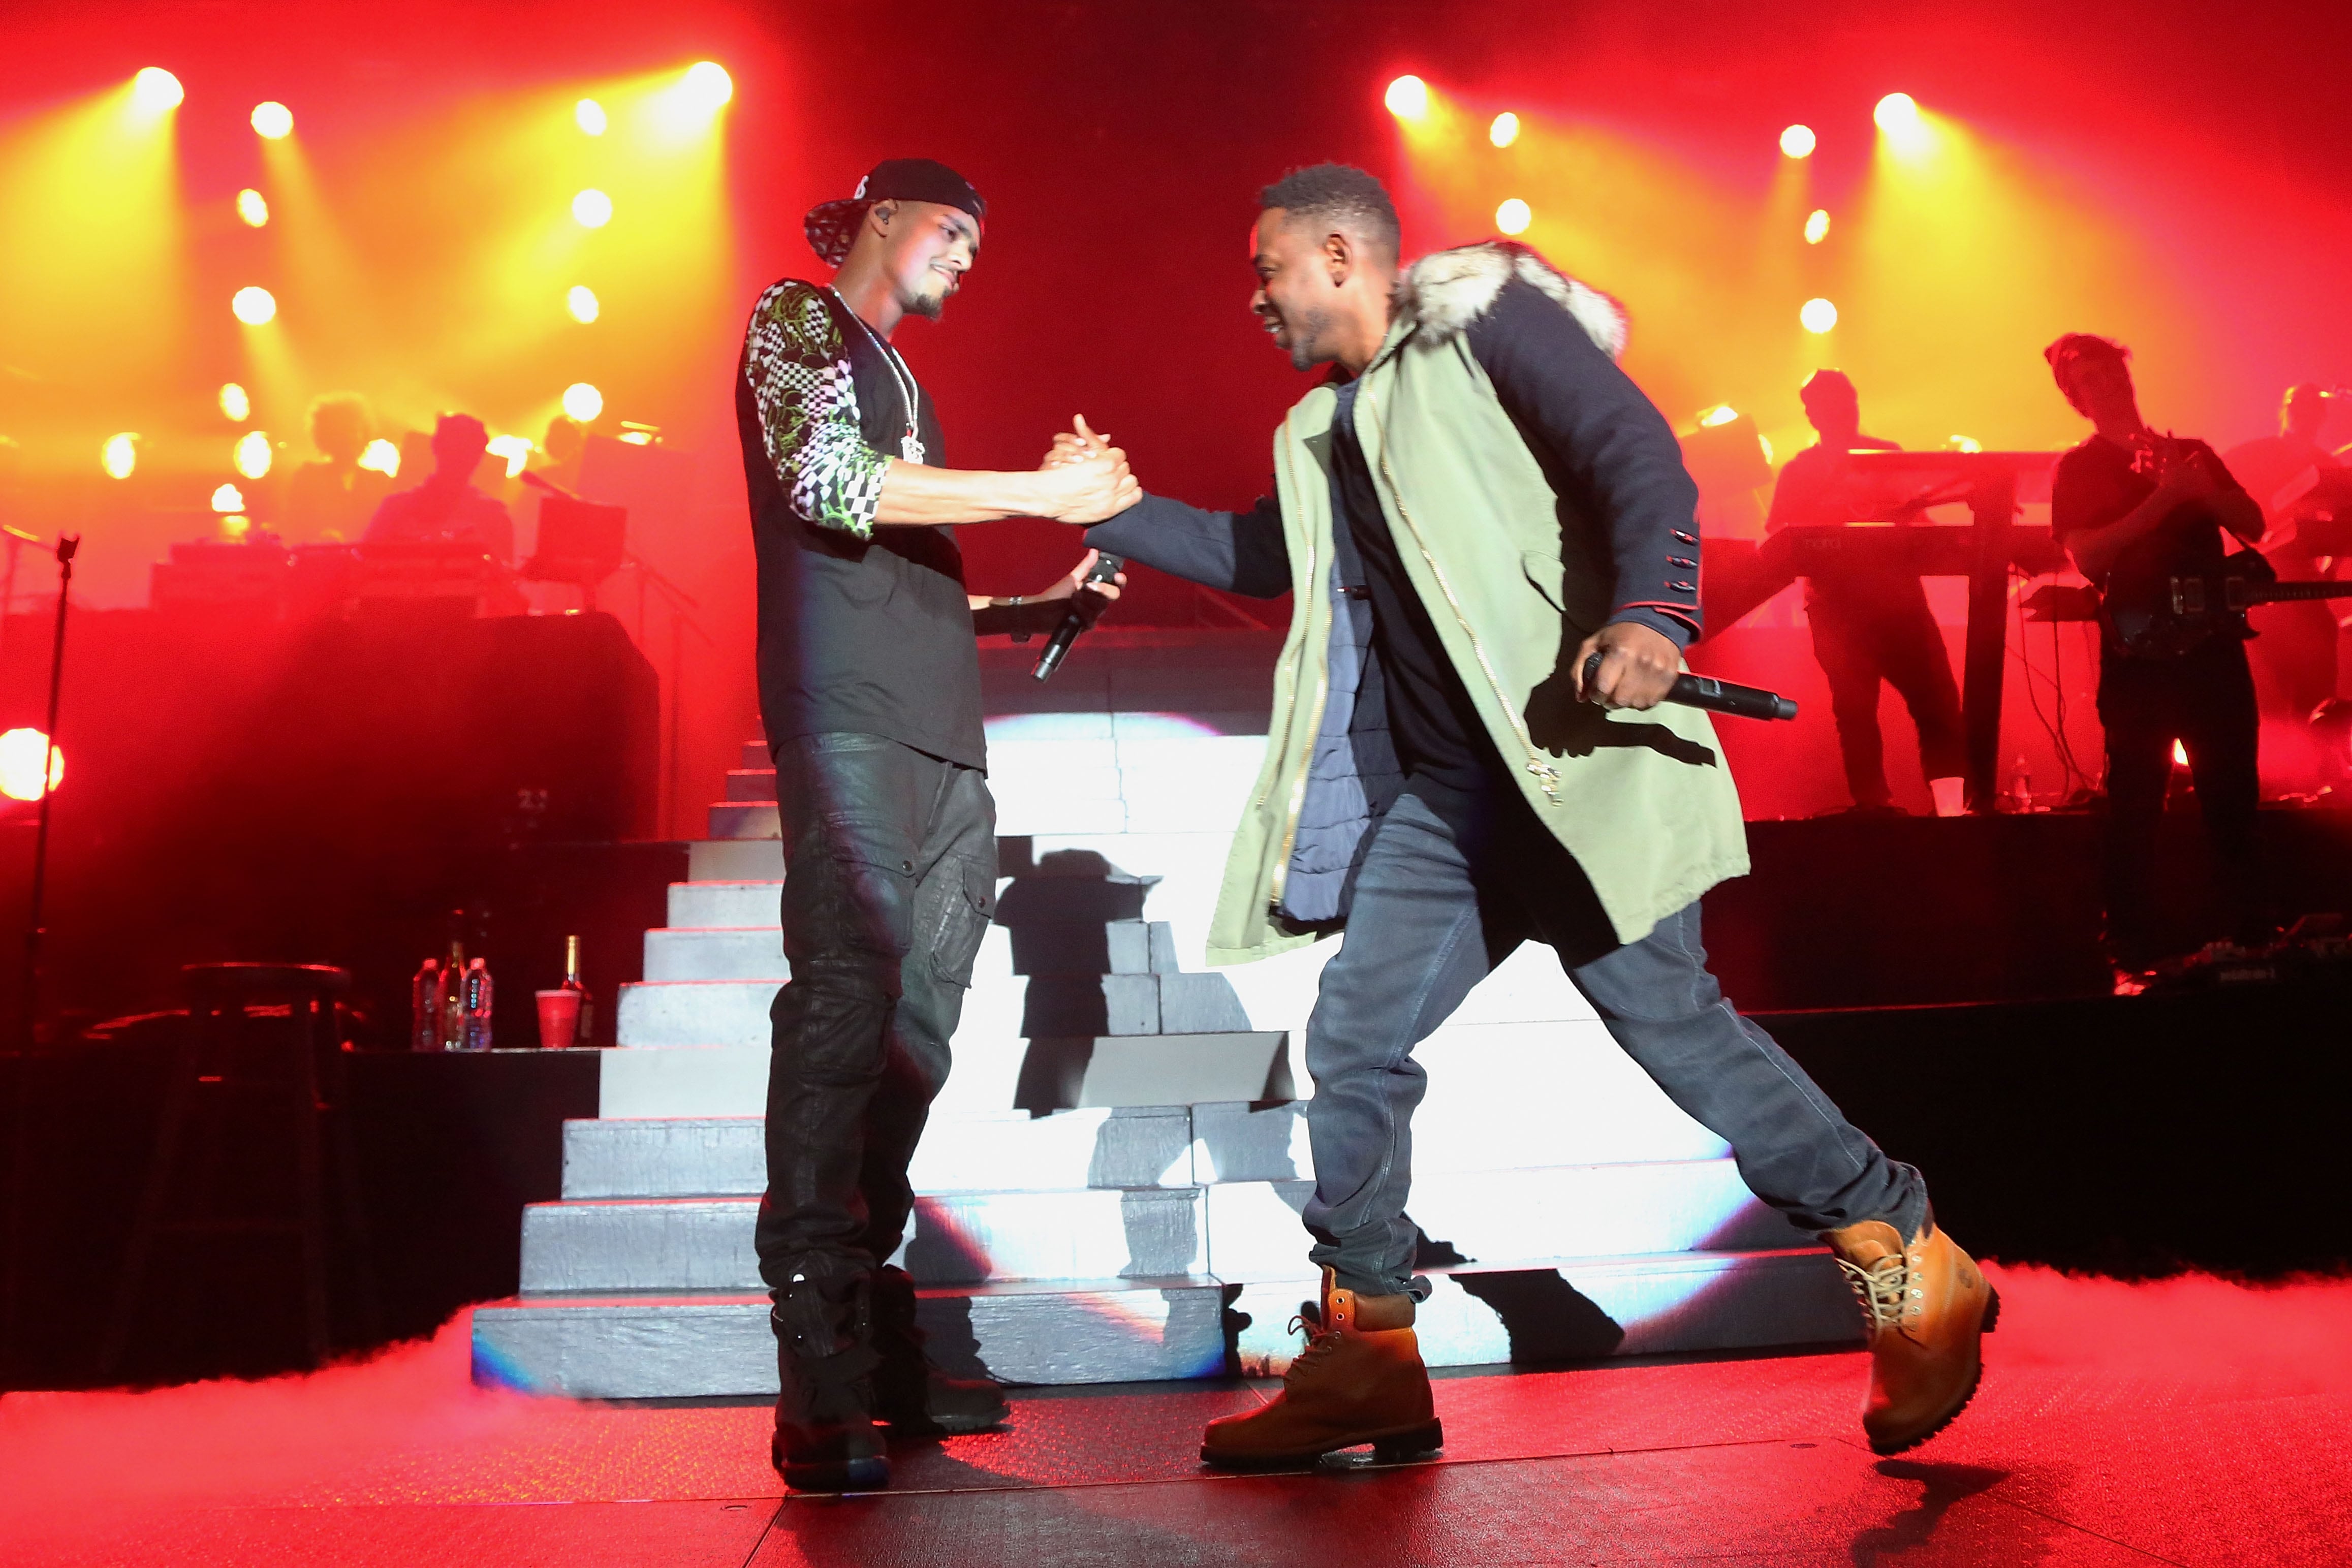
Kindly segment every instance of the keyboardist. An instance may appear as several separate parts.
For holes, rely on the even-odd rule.
[[[1959,699],[1942,637],[1917,575],[1895,567],[1845,562],[1807,575],[1805,602],[1816,655],[1831,687],[1832,712],[1853,809],[1865,812],[1896,812],[1885,773],[1878,710],[1881,681],[1892,684],[1906,702],[1917,731],[1923,767],[1940,815],[1958,815],[1962,809],[1966,757]],[[1790,458],[1778,478],[1767,524],[1768,532],[1793,524],[1841,525],[1858,521],[1841,494],[1841,476],[1848,452],[1898,449],[1895,443],[1861,433],[1857,391],[1843,372],[1824,368],[1805,382],[1800,396],[1821,441]]]

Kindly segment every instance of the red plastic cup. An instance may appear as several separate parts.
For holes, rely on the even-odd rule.
[[[548,1049],[571,1048],[575,1043],[580,1014],[581,993],[572,990],[560,988],[536,991],[541,1047]]]

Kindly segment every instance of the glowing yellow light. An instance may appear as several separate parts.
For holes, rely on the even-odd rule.
[[[1407,74],[1395,79],[1388,85],[1384,97],[1385,107],[1393,114],[1402,119],[1418,121],[1426,115],[1428,109],[1428,89],[1424,81],[1416,75]]]
[[[1806,331],[1818,334],[1829,332],[1836,324],[1839,317],[1836,307],[1825,298],[1815,298],[1805,302],[1801,309],[1800,320]]]
[[[604,227],[613,218],[614,207],[610,197],[601,190],[590,188],[582,191],[573,198],[571,210],[575,220],[583,226],[593,228]]]
[[[137,71],[132,82],[132,101],[139,109],[149,114],[159,114],[179,105],[184,99],[184,89],[176,76],[162,68],[149,67]]]
[[[640,430],[629,430],[624,432],[618,438],[621,443],[642,447],[653,444],[655,437],[650,432]]]
[[[487,449],[490,454],[505,458],[507,465],[507,477],[513,478],[521,472],[534,450],[533,444],[529,437],[517,435],[504,435],[493,437],[487,443]]]
[[[732,100],[733,84],[728,72],[714,61],[701,61],[690,68],[686,74],[685,84],[691,98],[709,110],[715,110]]]
[[[1915,100],[1907,93],[1896,92],[1886,95],[1878,101],[1874,111],[1874,121],[1882,131],[1896,133],[1917,127],[1920,122],[1920,110]]]
[[[269,438],[265,432],[253,429],[239,438],[233,450],[233,461],[236,471],[246,479],[257,480],[267,476],[270,469],[274,455]]]
[[[264,324],[273,320],[277,312],[276,301],[269,291],[257,286],[248,286],[237,290],[232,300],[232,310],[237,320],[249,325]]]
[[[241,492],[235,484],[224,483],[214,491],[210,502],[213,510],[217,513],[236,513],[245,510],[246,501]]]
[[[267,225],[269,218],[269,210],[265,197],[257,189],[247,188],[239,192],[236,199],[236,209],[240,219],[249,226],[258,228]]]
[[[608,126],[608,117],[603,106],[593,99],[583,99],[575,104],[574,118],[578,128],[584,133],[592,137],[604,135]]]
[[[1808,216],[1803,227],[1803,237],[1808,244],[1818,245],[1827,235],[1831,223],[1830,215],[1823,209],[1816,209]]]
[[[590,384],[579,383],[567,387],[562,397],[562,406],[567,416],[583,423],[593,422],[602,414],[604,400],[598,389]]]
[[[1983,450],[1981,443],[1976,439],[1968,436],[1956,434],[1948,437],[1946,444],[1948,450],[1964,453],[1976,453]]]
[[[1506,111],[1496,115],[1490,125],[1488,133],[1490,143],[1498,148],[1509,147],[1517,139],[1520,131],[1520,119],[1515,112]]]
[[[132,433],[119,433],[106,439],[101,449],[101,464],[104,471],[115,479],[127,479],[136,468],[138,435]]]
[[[1814,131],[1802,124],[1792,124],[1784,129],[1779,140],[1779,146],[1784,155],[1792,159],[1804,159],[1816,151],[1817,140]]]
[[[2175,765],[2184,767],[2189,766],[2189,758],[2182,742],[2176,739],[2172,750],[2172,759]]]
[[[53,746],[45,733],[29,727],[11,730],[0,734],[0,794],[19,801],[38,801],[46,792],[59,786],[64,770],[61,749]]]
[[[265,139],[277,140],[289,135],[293,128],[293,117],[289,109],[281,103],[270,100],[258,104],[252,112],[250,121],[253,130]]]
[[[399,448],[389,439],[379,437],[369,442],[358,460],[357,467],[383,474],[388,478],[397,478],[400,467]]]
[[[1506,235],[1516,235],[1525,232],[1531,221],[1531,210],[1525,201],[1515,197],[1507,199],[1498,205],[1495,215],[1495,221],[1497,230]]]
[[[1714,427],[1731,423],[1738,417],[1738,412],[1727,404],[1720,404],[1703,412],[1698,417],[1698,424],[1703,427]]]
[[[231,514],[219,518],[220,533],[230,542],[243,542],[251,529],[251,519],[245,514]]]
[[[246,390],[238,384],[232,382],[222,384],[218,394],[218,405],[223,415],[232,422],[242,423],[250,416],[251,409],[250,399]]]
[[[568,309],[574,320],[583,323],[594,322],[601,313],[600,302],[594,292],[585,285],[575,285],[569,289],[566,297]]]
[[[1759,432],[1758,436],[1758,442],[1761,455],[1768,466],[1776,461],[1776,455],[1773,447],[1769,439]]]

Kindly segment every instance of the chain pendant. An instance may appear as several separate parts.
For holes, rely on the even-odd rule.
[[[918,436],[910,432],[902,436],[901,444],[902,458],[908,462],[918,464],[923,463],[925,456],[924,447]]]

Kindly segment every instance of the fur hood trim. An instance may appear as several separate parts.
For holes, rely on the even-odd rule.
[[[1595,343],[1613,359],[1622,353],[1627,339],[1627,315],[1616,300],[1559,272],[1531,247],[1509,240],[1496,240],[1436,252],[1412,263],[1397,284],[1399,317],[1441,342],[1461,333],[1490,309],[1505,286],[1515,277],[1535,286],[1568,311]]]

